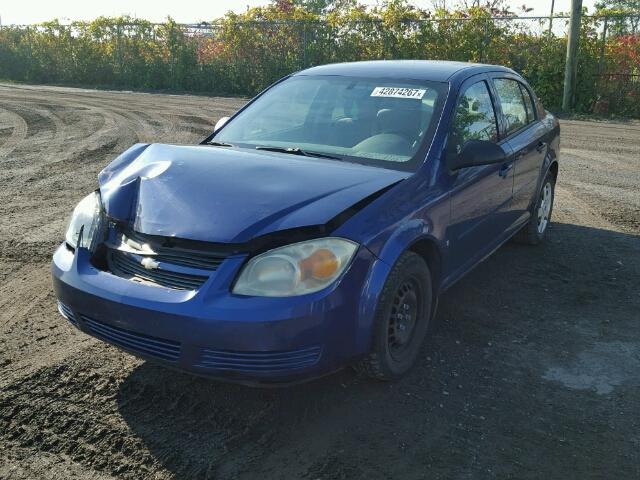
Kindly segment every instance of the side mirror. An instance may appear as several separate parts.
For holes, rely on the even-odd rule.
[[[221,118],[220,118],[215,125],[214,130],[214,132],[216,132],[226,124],[230,117],[226,116]]]
[[[497,163],[501,163],[506,161],[506,155],[503,149],[498,145],[492,142],[484,140],[469,140],[464,145],[461,152],[449,162],[449,168],[453,171],[467,167],[492,164]]]

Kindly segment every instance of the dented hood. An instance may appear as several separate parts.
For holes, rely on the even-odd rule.
[[[406,177],[407,173],[337,161],[266,152],[205,146],[179,146],[159,144],[136,144],[115,160],[99,174],[100,189],[106,213],[113,219],[127,223],[140,233],[212,242],[241,243],[271,232],[299,227],[323,225],[343,211],[368,196]]]

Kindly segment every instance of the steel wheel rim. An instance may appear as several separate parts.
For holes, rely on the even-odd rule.
[[[420,314],[420,304],[421,296],[419,288],[419,284],[415,278],[409,278],[403,282],[396,292],[393,301],[388,324],[388,343],[389,353],[394,360],[399,361],[410,349]]]
[[[537,230],[539,234],[543,234],[548,225],[552,202],[552,190],[551,183],[547,182],[544,186],[541,192],[540,200],[539,205],[537,212]]]

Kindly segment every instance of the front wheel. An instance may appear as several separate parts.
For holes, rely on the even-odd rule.
[[[548,227],[550,223],[555,193],[555,179],[550,171],[545,178],[535,204],[533,208],[530,220],[514,238],[517,242],[525,244],[534,245],[540,244],[544,239]]]
[[[391,380],[399,378],[411,368],[415,362],[426,333],[431,315],[433,298],[431,274],[427,265],[423,258],[412,252],[404,252],[392,269],[383,288],[375,315],[372,350],[366,358],[356,365],[356,369],[362,371],[371,377],[382,380]]]

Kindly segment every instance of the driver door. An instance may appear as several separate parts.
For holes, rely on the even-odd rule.
[[[512,200],[514,175],[512,150],[507,143],[500,144],[497,112],[493,95],[487,78],[483,75],[473,77],[461,87],[454,115],[446,157],[459,154],[466,142],[470,140],[485,140],[497,143],[505,150],[507,160],[503,163],[463,168],[452,173],[453,181],[451,192],[451,221],[447,232],[449,241],[449,271],[454,278],[460,275],[498,245],[510,223],[509,219]]]

